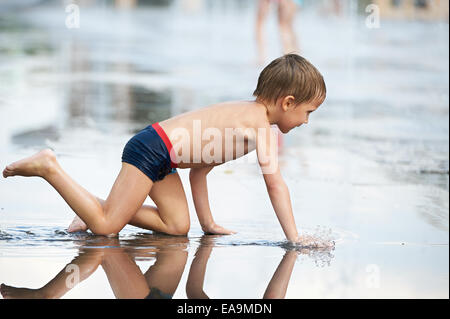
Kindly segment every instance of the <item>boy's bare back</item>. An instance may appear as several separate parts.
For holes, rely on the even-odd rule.
[[[237,158],[255,150],[258,130],[262,132],[271,130],[265,106],[254,101],[237,101],[216,104],[197,110],[179,115],[159,123],[166,133],[173,146],[179,168],[188,168],[219,165],[233,159]]]

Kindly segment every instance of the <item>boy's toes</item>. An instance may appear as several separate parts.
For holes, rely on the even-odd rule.
[[[67,230],[69,233],[74,232],[83,231],[87,230],[87,225],[77,216],[76,215],[72,222],[69,226]]]
[[[11,164],[7,166],[6,166],[4,170],[3,171],[3,177],[6,178],[10,176],[14,175],[14,168]]]

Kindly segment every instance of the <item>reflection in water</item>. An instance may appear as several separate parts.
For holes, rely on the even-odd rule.
[[[3,298],[28,298],[49,299],[60,298],[77,285],[88,278],[101,266],[106,275],[115,297],[119,299],[171,299],[178,287],[187,262],[189,238],[185,237],[146,234],[130,239],[109,238],[100,236],[87,236],[84,241],[79,241],[79,254],[52,279],[42,287],[37,289],[18,288],[2,284],[0,290]],[[209,298],[203,289],[207,264],[213,249],[216,245],[215,240],[222,236],[212,235],[203,235],[201,239],[190,268],[186,286],[187,297],[191,299],[200,299]],[[285,297],[293,269],[299,255],[313,256],[312,249],[287,249],[267,286],[263,298],[280,299]],[[144,274],[136,263],[136,261],[155,259],[154,263]]]
[[[448,192],[445,191],[439,188],[429,188],[424,190],[423,195],[424,200],[418,206],[418,211],[422,218],[428,222],[432,226],[442,231],[449,232],[449,211]],[[448,181],[448,174],[447,176],[447,183]]]
[[[186,286],[186,294],[189,299],[210,299],[203,289],[207,264],[214,246],[214,238],[219,236],[203,236],[200,241],[201,245],[197,249],[194,260],[192,262]],[[285,297],[288,285],[299,251],[294,249],[286,251],[286,252],[281,261],[268,285],[264,294],[263,298],[268,299],[281,299]]]
[[[60,134],[55,126],[48,126],[40,129],[31,130],[19,133],[12,136],[12,142],[18,145],[24,146],[33,145],[45,145],[45,141],[49,139],[55,141],[60,138]]]
[[[147,124],[163,120],[171,116],[170,106],[172,101],[171,92],[168,90],[161,91],[151,90],[143,87],[121,84],[86,82],[69,83],[68,94],[68,105],[67,109],[68,125],[84,125],[90,121],[94,121],[94,123],[123,122],[131,122],[141,126]]]
[[[172,96],[171,89],[162,89],[143,87],[133,83],[133,81],[123,79],[140,72],[146,75],[154,75],[161,76],[162,72],[156,72],[126,61],[96,60],[95,55],[105,50],[101,45],[90,47],[83,42],[74,38],[69,45],[70,49],[65,52],[67,63],[65,67],[73,78],[64,85],[66,94],[65,100],[68,124],[82,125],[90,121],[96,123],[127,122],[142,125],[167,119],[171,116]]]
[[[132,243],[128,241],[123,246],[119,238],[96,237],[92,240],[88,240],[79,249],[79,254],[48,283],[39,289],[18,288],[2,285],[1,292],[4,298],[60,298],[70,290],[93,274],[101,264],[115,296],[120,299],[163,298],[171,298],[176,290],[185,266],[188,254],[186,250],[188,241],[187,237],[158,236],[156,241],[154,235],[147,239],[138,239]],[[137,265],[136,260],[143,257],[148,258],[155,258],[155,263],[143,274]]]

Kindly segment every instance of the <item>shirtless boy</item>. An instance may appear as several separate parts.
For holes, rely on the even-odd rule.
[[[18,176],[38,176],[44,178],[61,195],[77,216],[69,227],[69,231],[89,230],[98,235],[118,234],[125,225],[129,224],[150,230],[173,235],[186,235],[191,227],[186,196],[176,168],[190,168],[190,180],[194,204],[203,232],[213,234],[230,234],[234,232],[217,225],[214,221],[208,201],[207,174],[216,166],[256,150],[258,160],[272,205],[286,237],[289,241],[302,244],[303,237],[298,234],[293,214],[289,192],[278,168],[276,139],[270,125],[276,124],[283,134],[308,122],[309,114],[315,111],[323,102],[326,96],[326,87],[322,76],[316,68],[305,59],[295,54],[288,54],[273,61],[261,72],[254,95],[255,101],[227,102],[188,112],[149,126],[131,138],[124,148],[121,169],[106,200],[97,198],[75,182],[60,166],[52,150],[46,149],[34,155],[6,166],[3,172],[3,177]],[[142,205],[148,195],[157,206]],[[230,140],[230,131],[233,135]]]

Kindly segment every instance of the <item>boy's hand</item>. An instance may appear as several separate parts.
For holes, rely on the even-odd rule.
[[[335,241],[325,240],[314,236],[308,235],[300,235],[296,240],[292,241],[293,243],[294,244],[302,247],[315,248],[326,248],[326,249],[330,248],[334,248],[335,243],[333,242]]]
[[[226,229],[221,226],[214,223],[213,223],[210,225],[202,227],[202,229],[205,234],[212,235],[229,235],[234,234],[237,232]]]

